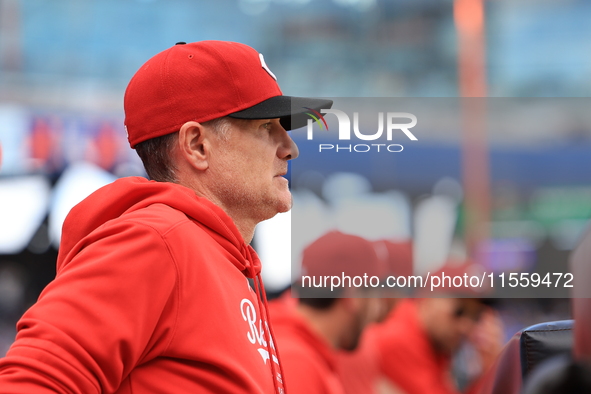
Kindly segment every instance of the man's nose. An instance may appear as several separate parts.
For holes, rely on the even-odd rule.
[[[296,159],[299,155],[299,150],[296,144],[293,140],[288,132],[284,129],[282,125],[277,126],[281,128],[280,133],[281,142],[277,154],[279,158],[289,160]]]
[[[291,147],[290,145],[291,153],[288,158],[288,160],[291,160],[297,158],[299,155],[299,149],[297,145],[294,140],[290,137],[289,136]]]

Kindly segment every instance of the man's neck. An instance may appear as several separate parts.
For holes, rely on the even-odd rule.
[[[210,201],[221,208],[233,221],[246,244],[250,244],[253,238],[256,225],[258,222],[241,214],[240,210],[234,210],[227,207],[212,193],[208,189],[204,189],[201,183],[197,182],[193,182],[189,180],[181,178],[179,183],[193,190],[197,196],[208,199]]]
[[[219,201],[214,198],[210,198],[210,200],[223,209],[226,214],[230,217],[236,226],[246,244],[250,244],[254,236],[256,225],[260,222],[250,217],[248,213],[243,210],[239,208],[228,207]]]
[[[230,215],[229,215],[233,220],[240,233],[246,244],[250,244],[254,236],[255,225],[248,225],[242,224],[242,222],[236,220]]]

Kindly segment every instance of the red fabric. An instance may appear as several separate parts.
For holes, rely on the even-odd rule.
[[[378,250],[382,250],[381,256],[384,262],[385,268],[384,268],[386,275],[401,276],[408,276],[413,275],[413,259],[412,242],[408,241],[402,242],[396,242],[388,240],[379,240],[374,242]]]
[[[570,257],[569,266],[573,275],[574,280],[573,287],[571,294],[572,300],[571,302],[573,315],[575,320],[574,329],[574,335],[573,354],[575,359],[584,361],[591,362],[591,291],[589,285],[589,280],[591,277],[591,267],[589,255],[591,257],[591,232],[588,231]]]
[[[302,257],[302,275],[321,277],[330,276],[338,276],[345,275],[351,277],[358,276],[362,277],[366,274],[371,277],[380,275],[382,273],[378,256],[372,243],[361,237],[334,230],[325,234],[313,242],[304,249]]]
[[[36,118],[34,123],[30,138],[30,154],[31,158],[38,160],[40,163],[39,167],[42,167],[48,163],[54,150],[54,146],[55,144],[52,137],[52,131],[50,126],[47,121],[41,118]]]
[[[121,145],[117,137],[118,135],[118,129],[116,130],[109,122],[104,122],[101,126],[94,141],[96,152],[96,157],[94,161],[102,168],[108,170],[112,169],[117,162]]]
[[[277,343],[279,348],[285,379],[289,394],[344,394],[344,390],[336,372],[335,355],[334,351],[327,342],[311,329],[308,323],[298,313],[296,309],[296,301],[289,296],[285,296],[269,303],[270,314]]]
[[[0,391],[14,393],[208,393],[272,393],[276,391],[272,371],[272,343],[268,342],[268,327],[261,313],[262,305],[245,277],[256,277],[260,271],[260,263],[253,249],[244,242],[232,221],[221,209],[183,186],[149,181],[142,178],[123,178],[99,190],[74,208],[66,220],[55,279],[42,293],[37,303],[26,312],[19,322],[17,338],[6,357],[0,360]]]
[[[458,393],[453,384],[450,373],[450,359],[437,354],[433,349],[426,334],[420,324],[415,300],[403,300],[396,307],[393,312],[384,323],[374,327],[373,331],[379,352],[379,362],[381,371],[386,377],[407,394],[454,394]]]
[[[234,42],[212,41],[202,41],[181,45],[176,45],[159,53],[150,59],[139,69],[131,80],[126,90],[124,99],[125,121],[129,141],[132,148],[137,144],[148,139],[178,131],[185,122],[192,121],[204,122],[246,109],[269,98],[282,95],[280,88],[274,78],[264,69],[258,52],[249,46]]]

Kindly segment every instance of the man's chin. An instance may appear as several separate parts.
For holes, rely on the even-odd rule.
[[[286,209],[285,213],[293,208],[293,199],[290,192],[289,197],[289,198],[286,204],[287,209]]]
[[[288,197],[275,199],[272,201],[268,201],[267,205],[262,217],[259,217],[259,222],[270,219],[274,217],[278,214],[288,212],[292,208],[293,202],[290,193]]]
[[[292,209],[293,203],[293,199],[290,191],[288,190],[286,191],[282,191],[280,195],[279,197],[278,195],[276,210],[277,208],[277,213],[283,213],[287,212]]]
[[[291,210],[293,203],[291,199],[288,203],[279,204],[279,205],[277,208],[277,213],[283,213],[287,212]]]

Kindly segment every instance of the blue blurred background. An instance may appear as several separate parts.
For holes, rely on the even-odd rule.
[[[144,174],[136,154],[128,147],[123,128],[122,98],[127,82],[145,60],[179,41],[226,40],[243,42],[262,52],[286,95],[334,97],[456,97],[462,95],[460,20],[451,0],[34,0],[0,0],[0,142],[4,156],[0,173],[0,356],[14,339],[14,323],[54,275],[61,224],[69,208],[93,190],[119,176]],[[492,228],[502,232],[520,222],[530,225],[519,236],[536,259],[565,271],[568,256],[591,216],[591,131],[587,122],[548,129],[541,133],[527,129],[506,133],[489,130],[485,140],[490,159]],[[484,2],[483,41],[478,48],[483,54],[482,72],[488,97],[577,97],[578,107],[591,94],[591,3],[582,0],[542,1],[493,0]],[[397,178],[396,190],[408,199],[410,213],[443,179],[462,186],[462,132],[442,130],[424,138],[424,143],[397,163],[410,176]],[[267,282],[271,291],[282,289],[289,281],[289,256],[281,253],[290,246],[271,235],[289,234],[289,220],[281,218],[261,225],[254,242],[267,266]],[[570,317],[569,304],[564,300],[517,300],[505,312],[508,335],[530,323]],[[318,180],[296,184],[295,193],[307,188],[323,199]],[[427,160],[438,160],[437,173],[420,165]],[[458,210],[457,235],[462,233],[461,218],[462,210]],[[479,19],[464,12],[464,22]],[[504,239],[491,231],[491,241]]]

